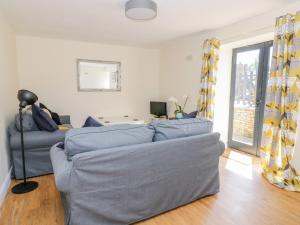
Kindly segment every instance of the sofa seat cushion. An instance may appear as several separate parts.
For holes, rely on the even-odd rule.
[[[156,141],[160,141],[165,140],[185,137],[203,134],[207,133],[211,133],[213,124],[211,121],[203,119],[196,118],[195,119],[191,119],[169,120],[158,120],[151,123],[150,126],[154,128],[155,132],[154,139],[152,140]]]
[[[71,160],[73,156],[80,153],[103,149],[132,145],[152,142],[154,134],[154,130],[150,127],[145,125],[125,124],[121,124],[117,125],[97,127],[93,127],[74,129],[68,131],[66,135],[64,149],[65,147],[65,153],[68,159]]]
[[[25,149],[30,149],[50,147],[59,142],[65,141],[64,140],[66,132],[58,130],[54,132],[40,131],[25,132],[24,135],[24,139],[25,151],[27,150]],[[10,138],[10,145],[12,150],[21,150],[21,146],[20,133],[18,132],[14,133]]]

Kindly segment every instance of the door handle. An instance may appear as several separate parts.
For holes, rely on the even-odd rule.
[[[256,102],[256,106],[259,106],[262,102],[262,100],[261,99],[257,99]]]

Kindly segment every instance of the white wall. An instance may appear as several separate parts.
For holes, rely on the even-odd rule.
[[[76,126],[81,126],[88,115],[97,117],[102,116],[108,116],[131,115],[144,116],[149,114],[149,101],[158,98],[159,67],[160,55],[159,50],[100,44],[54,39],[50,39],[26,36],[17,36],[17,54],[18,70],[21,88],[26,88],[36,93],[41,101],[58,113],[66,114],[70,114],[72,122]],[[77,92],[77,82],[76,59],[86,59],[112,61],[119,61],[122,63],[121,68],[121,78],[122,92]]]
[[[16,64],[16,58],[15,54],[16,50],[15,39],[15,35],[13,31],[8,23],[0,11],[0,206],[3,199],[3,195],[6,190],[7,186],[5,187],[8,183],[3,183],[8,180],[9,176],[8,174],[10,165],[9,163],[7,139],[7,128],[14,116],[17,111],[18,106],[17,97],[16,98],[18,86]]]
[[[300,9],[300,3],[290,4],[280,9],[274,10],[262,15],[256,17],[241,21],[235,24],[218,29],[203,33],[197,34],[174,40],[162,46],[161,55],[160,95],[162,100],[167,100],[169,96],[174,96],[179,97],[186,93],[191,97],[187,107],[186,111],[190,111],[195,110],[198,97],[200,78],[202,51],[202,44],[206,38],[216,37],[221,40],[222,46],[220,50],[219,73],[218,71],[217,80],[215,102],[215,107],[214,130],[220,132],[222,141],[227,142],[228,122],[229,109],[231,60],[232,49],[240,46],[257,43],[269,40],[274,29],[275,18],[288,12],[293,13]],[[173,113],[174,109],[171,105],[168,112]]]

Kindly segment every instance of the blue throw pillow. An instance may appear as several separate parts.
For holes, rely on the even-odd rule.
[[[86,120],[83,126],[84,127],[100,127],[104,125],[100,123],[90,116],[86,119]]]
[[[61,123],[59,115],[55,112],[54,112],[48,108],[42,103],[39,103],[40,108],[43,109],[47,109],[50,113],[53,120],[57,125],[62,125],[62,123]]]
[[[196,117],[198,113],[198,111],[194,111],[190,113],[183,116],[183,119],[193,118],[197,118]]]
[[[32,105],[32,115],[33,119],[37,125],[40,130],[48,131],[52,132],[57,130],[58,128],[58,126],[57,125],[49,115],[37,106],[36,105]]]

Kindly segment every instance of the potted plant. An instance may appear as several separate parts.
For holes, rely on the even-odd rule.
[[[188,95],[183,95],[182,97],[183,99],[183,103],[184,101],[183,105],[180,105],[178,102],[177,98],[173,97],[173,96],[169,98],[169,102],[170,102],[174,103],[176,110],[174,112],[176,118],[179,119],[184,118],[182,117],[187,114],[184,112],[185,108],[186,105],[189,97]]]

